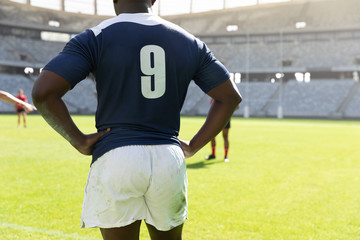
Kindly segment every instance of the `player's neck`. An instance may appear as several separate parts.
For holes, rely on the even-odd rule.
[[[130,4],[124,4],[119,7],[116,12],[117,14],[118,15],[124,13],[152,13],[152,10],[150,6],[149,8],[149,5],[145,3],[132,3]]]

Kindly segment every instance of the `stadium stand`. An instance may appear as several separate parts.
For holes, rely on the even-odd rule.
[[[77,33],[81,32],[85,29],[96,25],[108,17],[100,16],[93,16],[81,14],[73,13],[66,13],[59,11],[30,6],[22,4],[15,3],[7,0],[0,0],[0,25],[13,26],[17,27],[20,26],[24,28],[31,29],[37,29],[51,31],[56,31],[68,33]],[[59,27],[53,26],[49,26],[49,20],[57,21],[60,25]]]
[[[199,102],[205,95],[197,85],[192,81],[191,81],[189,86],[188,89],[187,95],[182,109],[181,114],[188,115],[195,115],[200,114],[196,111],[198,111],[198,104]]]
[[[352,97],[344,113],[345,117],[354,117],[352,118],[359,117],[360,115],[360,83],[358,82],[356,83],[354,83],[354,85],[352,89],[353,91]]]
[[[94,81],[89,78],[78,84],[74,89],[64,96],[64,101],[68,107],[70,112],[78,114],[93,114],[96,110],[97,105],[95,84]],[[35,80],[33,76],[25,75],[0,73],[1,89],[6,91],[16,96],[18,91],[20,88],[24,90],[24,94],[28,96],[28,101],[32,104],[31,95],[31,91],[33,84],[34,80]],[[6,113],[13,113],[15,108],[11,105],[0,101],[0,108],[1,112]]]
[[[293,117],[322,117],[335,116],[336,111],[349,92],[354,82],[353,80],[343,80],[323,79],[325,80],[311,81],[310,83],[298,82],[295,80],[288,81],[284,86],[282,103],[284,116]],[[274,102],[269,109],[269,114],[275,116],[279,102]]]
[[[330,117],[334,118],[345,117],[358,117],[360,110],[359,83],[355,82],[351,79],[342,80],[330,79],[322,79],[324,80],[311,81],[310,83],[298,82],[295,80],[291,80],[284,84],[281,103],[283,110],[284,117],[299,117],[303,118],[307,117],[326,118]],[[238,87],[244,98],[244,100],[239,109],[235,111],[234,116],[243,116],[245,107],[248,106],[250,111],[250,116],[263,117],[276,117],[280,100],[280,83],[260,82],[239,83]],[[208,112],[210,98],[200,92],[196,87],[192,87],[192,91],[198,91],[196,99],[192,98],[195,95],[188,94],[182,113],[189,115],[204,115]],[[339,108],[349,94],[355,86],[357,86],[352,98],[347,107],[345,113],[337,112]],[[197,106],[196,111],[194,111],[193,105]],[[191,111],[187,111],[191,105]],[[197,104],[194,103],[197,98]]]
[[[359,0],[348,0],[344,1],[332,0],[293,0],[295,1],[256,5],[247,7],[242,7],[188,15],[185,17],[181,15],[173,16],[166,16],[169,20],[188,30],[195,35],[200,36],[218,36],[242,34],[249,32],[253,34],[262,33],[274,33],[274,30],[282,30],[286,32],[295,32],[299,30],[294,27],[297,22],[306,22],[306,31],[331,30],[358,29],[360,20],[358,12],[359,4]],[[239,29],[238,32],[227,32],[226,27],[231,24],[238,25]]]
[[[235,111],[235,115],[240,116],[244,115],[244,110],[245,106],[249,107],[250,113],[249,111],[250,116],[262,116],[267,117],[267,105],[272,102],[277,100],[277,96],[279,88],[280,83],[262,82],[248,82],[250,83],[239,84],[239,89],[243,96],[244,100],[241,105],[239,109]]]
[[[1,41],[0,48],[0,60],[6,61],[5,60],[10,61],[14,61],[17,59],[14,56],[14,52],[12,48],[8,46],[5,40],[6,38],[5,36],[1,36],[0,34],[0,43]]]
[[[11,36],[5,36],[4,38],[5,42],[9,45],[9,48],[16,49],[16,51],[21,53],[24,56],[23,59],[17,59],[21,61],[24,59],[28,61],[42,63],[47,63],[50,59],[58,54],[64,47],[64,43],[44,41],[34,39],[30,39],[22,38]],[[46,51],[43,50],[46,49]]]
[[[165,18],[179,25],[200,38],[211,48],[216,56],[234,73],[248,74],[248,82],[243,78],[238,87],[244,98],[243,102],[235,113],[235,116],[244,116],[246,107],[248,107],[250,117],[276,117],[281,104],[284,117],[349,118],[360,118],[360,82],[353,74],[360,71],[360,16],[357,12],[360,7],[359,0],[294,0],[289,2],[265,4],[185,15],[165,16]],[[1,88],[14,94],[21,86],[29,96],[35,78],[41,68],[64,47],[65,41],[43,41],[40,35],[45,31],[73,35],[97,24],[108,17],[69,13],[33,7],[4,0],[0,0],[0,80]],[[76,86],[64,99],[71,113],[92,114],[96,111],[96,94],[94,81],[89,78]],[[186,115],[204,115],[208,112],[210,98],[206,95],[192,82],[189,87],[187,96],[181,114]],[[308,83],[296,81],[293,75],[297,73],[311,72],[311,81]],[[0,112],[13,112],[13,106],[1,103]],[[32,66],[36,72],[31,75],[25,75],[23,69]],[[227,25],[238,25],[238,31],[227,31]],[[299,28],[294,27],[297,22],[306,22],[306,28]],[[283,73],[282,83],[275,77],[276,73]],[[55,21],[59,23],[58,27],[49,26],[49,21]]]
[[[352,31],[352,37],[347,39],[340,38],[343,32],[337,33],[311,33],[312,39],[303,39],[305,34],[292,35],[292,39],[285,42],[273,41],[274,42],[267,41],[266,36],[257,37],[257,41],[253,40],[248,43],[233,43],[221,44],[209,42],[207,44],[225,65],[233,72],[244,72],[246,65],[246,54],[247,44],[249,47],[249,65],[251,71],[270,71],[274,72],[279,71],[280,67],[287,71],[286,66],[281,66],[281,60],[290,60],[292,65],[287,67],[292,71],[304,71],[307,69],[328,69],[329,71],[334,68],[356,68],[355,60],[360,56],[360,31]],[[231,42],[232,38],[228,37],[228,42]],[[281,45],[283,54],[280,53]],[[327,39],[317,39],[322,37]]]

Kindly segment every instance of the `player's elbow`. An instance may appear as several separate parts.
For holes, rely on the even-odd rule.
[[[238,90],[234,88],[233,90],[228,92],[226,96],[226,100],[227,104],[233,106],[233,107],[237,107],[241,102],[242,101],[242,97]]]
[[[231,101],[230,99],[229,101],[231,105],[231,106],[234,110],[237,109],[242,100],[242,98],[239,92],[237,92],[231,97]]]
[[[32,99],[35,106],[40,107],[38,106],[48,101],[51,97],[51,96],[50,92],[46,90],[46,89],[41,86],[41,84],[37,84],[35,83],[33,88],[32,91]]]
[[[226,106],[230,109],[234,110],[238,107],[242,100],[242,98],[239,92],[237,91],[231,91],[233,92],[229,92],[221,99],[214,99],[215,101],[216,102]]]
[[[234,101],[237,107],[242,101],[242,97],[240,93],[238,91],[235,97],[234,96]]]
[[[71,88],[70,84],[63,78],[59,75],[50,71],[45,70],[43,71],[42,71],[40,75],[34,84],[32,91],[32,96],[35,107],[37,103],[38,104],[47,103],[61,99],[64,94]]]
[[[46,100],[46,96],[45,92],[40,89],[42,88],[40,88],[36,85],[35,84],[32,90],[32,98],[33,102],[35,105],[35,106]]]

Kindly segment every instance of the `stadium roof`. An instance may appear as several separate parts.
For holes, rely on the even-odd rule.
[[[230,8],[260,4],[279,2],[295,1],[293,0],[180,0],[182,1],[174,0],[157,0],[154,6],[154,12],[160,15],[172,15],[185,14]],[[34,6],[47,8],[55,10],[62,10],[70,12],[78,12],[86,14],[109,15],[114,15],[113,5],[111,0],[94,0],[90,1],[86,0],[7,0],[9,1],[27,4]]]

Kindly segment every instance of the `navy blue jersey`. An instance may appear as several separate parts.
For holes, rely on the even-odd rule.
[[[135,14],[121,14],[115,17],[104,21],[94,28],[89,29],[70,40],[60,54],[48,63],[44,69],[52,71],[65,78],[73,87],[92,72],[95,76],[98,99],[98,104],[96,114],[96,126],[99,131],[108,128],[112,128],[95,146],[93,154],[93,161],[106,152],[114,148],[127,145],[179,144],[177,137],[179,132],[180,124],[180,113],[190,81],[193,80],[205,93],[229,79],[229,73],[225,68],[214,56],[204,43],[179,27],[157,16],[146,13],[137,13]]]

